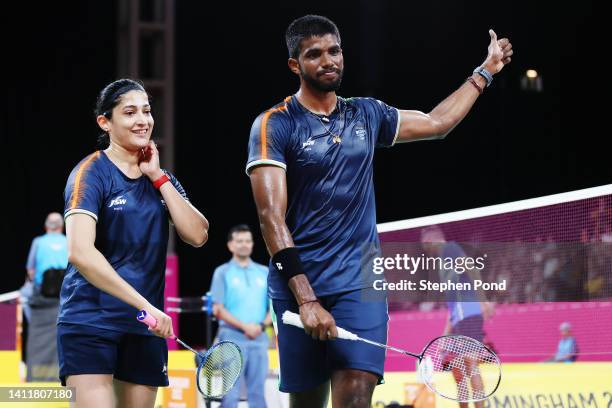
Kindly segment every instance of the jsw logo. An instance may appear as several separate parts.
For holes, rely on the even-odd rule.
[[[306,148],[305,147],[314,145],[315,141],[309,138],[307,141],[302,144],[302,148]]]
[[[110,202],[109,206],[108,206],[109,208],[114,206],[115,205],[123,205],[127,203],[127,200],[122,196],[118,196]]]

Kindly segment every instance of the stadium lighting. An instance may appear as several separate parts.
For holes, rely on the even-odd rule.
[[[528,92],[536,92],[538,93],[543,91],[543,80],[541,75],[534,69],[528,69],[521,78],[520,82],[521,90]]]

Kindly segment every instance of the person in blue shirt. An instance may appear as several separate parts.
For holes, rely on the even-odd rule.
[[[572,362],[576,361],[578,352],[577,342],[570,332],[572,328],[570,322],[563,322],[559,327],[561,338],[558,344],[557,351],[554,356],[546,361],[553,362]]]
[[[272,259],[269,266],[269,292],[276,316],[287,310],[299,313],[305,330],[277,324],[280,359],[280,391],[289,392],[292,406],[322,407],[327,404],[330,386],[334,407],[369,407],[375,385],[382,379],[385,354],[383,350],[358,342],[321,342],[337,337],[336,324],[361,336],[382,343],[386,342],[387,310],[385,301],[363,301],[361,289],[372,287],[373,273],[362,273],[362,266],[370,264],[378,246],[373,179],[373,160],[375,148],[392,146],[396,143],[443,138],[465,117],[483,90],[511,58],[513,48],[506,38],[498,40],[492,29],[487,58],[456,91],[428,113],[411,110],[399,110],[373,98],[344,98],[336,96],[345,70],[340,35],[335,23],[324,17],[308,15],[293,21],[286,31],[289,69],[301,80],[299,90],[256,118],[251,129],[246,169],[250,178],[263,236]]]
[[[232,260],[216,268],[214,273],[211,287],[214,315],[219,321],[218,341],[234,341],[243,351],[244,365],[243,376],[223,399],[221,406],[225,408],[237,408],[240,395],[240,381],[246,381],[248,405],[252,408],[266,408],[264,391],[265,381],[268,371],[268,337],[265,331],[266,327],[272,323],[268,310],[267,281],[268,269],[263,265],[253,262],[250,257],[253,249],[253,238],[250,228],[245,224],[232,227],[228,234],[228,248],[232,255]]]
[[[445,294],[448,311],[448,316],[443,335],[462,335],[483,342],[485,335],[483,328],[484,320],[489,318],[493,313],[493,306],[486,298],[483,291],[465,290],[447,290]],[[447,241],[441,228],[436,225],[421,229],[421,245],[428,256],[439,258],[443,261],[450,259],[465,258],[466,254],[459,244],[453,241]],[[451,371],[459,388],[465,388],[466,393],[470,388],[474,398],[478,397],[478,392],[483,390],[482,378],[479,373],[476,361],[471,358],[464,358],[465,372],[457,367]],[[463,283],[472,285],[475,279],[481,280],[481,275],[477,268],[462,270],[442,267],[438,270],[439,282]],[[481,408],[485,405],[483,401],[474,402],[475,408]],[[468,403],[462,402],[458,405],[462,408],[468,408]]]
[[[61,213],[53,212],[47,215],[44,226],[46,233],[33,239],[26,264],[27,279],[20,291],[23,299],[23,308],[27,326],[23,336],[25,341],[24,354],[27,367],[27,381],[52,381],[58,377],[58,364],[56,342],[56,323],[59,302],[58,295],[59,289],[68,261],[67,239],[63,232],[64,223]]]
[[[189,201],[183,188],[174,176],[160,168],[158,149],[151,139],[154,122],[148,95],[141,83],[128,79],[120,79],[106,86],[99,95],[95,111],[97,123],[104,133],[101,138],[107,147],[84,158],[72,171],[66,184],[64,214],[69,255],[69,262],[61,291],[58,321],[58,349],[61,384],[76,388],[76,406],[80,408],[125,406],[149,408],[154,406],[158,386],[168,386],[166,337],[173,335],[170,317],[162,312],[167,245],[170,220],[183,241],[198,248],[207,241],[208,221]],[[136,320],[135,316],[142,308],[159,322],[155,329],[151,329]]]
[[[31,245],[27,261],[26,267],[29,279],[34,282],[34,285],[39,288],[43,281],[43,277],[45,272],[51,269],[65,269],[68,262],[68,254],[66,237],[63,233],[63,219],[60,213],[54,212],[47,215],[45,222],[45,234],[34,239]]]

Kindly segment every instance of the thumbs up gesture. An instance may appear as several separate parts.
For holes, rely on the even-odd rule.
[[[501,71],[505,65],[509,63],[513,54],[512,45],[507,38],[497,39],[496,33],[490,28],[489,33],[491,38],[488,48],[488,54],[483,64],[483,65],[491,74],[495,74]]]

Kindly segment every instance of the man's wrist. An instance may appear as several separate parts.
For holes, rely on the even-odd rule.
[[[477,73],[485,79],[489,85],[490,85],[496,72],[495,70],[495,66],[489,64],[485,62],[481,65],[475,68],[473,72]]]
[[[299,306],[309,302],[317,301],[317,298],[305,274],[301,274],[295,276],[289,280],[288,285],[294,296],[296,301]]]
[[[320,302],[319,300],[315,298],[315,299],[308,300],[298,304],[298,307],[302,308],[301,307],[307,304],[315,303],[320,304]]]
[[[272,257],[272,264],[285,279],[289,280],[296,276],[304,273],[298,250],[294,247],[287,247],[275,253]]]
[[[480,87],[480,88],[484,90],[486,88],[487,84],[487,82],[485,78],[484,78],[480,75],[476,73],[473,73],[471,77],[468,78],[472,78]]]

